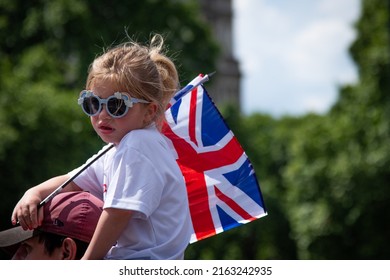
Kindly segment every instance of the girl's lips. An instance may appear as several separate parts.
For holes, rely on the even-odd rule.
[[[112,127],[104,125],[101,125],[98,127],[100,132],[104,134],[109,134],[113,132],[115,130]]]

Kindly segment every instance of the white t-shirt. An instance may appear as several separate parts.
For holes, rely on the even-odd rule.
[[[135,130],[128,133],[121,141],[118,146],[110,150],[74,179],[75,183],[83,189],[104,200],[104,208],[116,208],[135,211],[127,226],[117,242],[106,255],[105,259],[183,259],[185,250],[189,243],[192,226],[190,219],[187,194],[183,176],[170,149],[164,137],[153,125],[145,129]],[[71,177],[80,169],[76,169],[69,173]]]

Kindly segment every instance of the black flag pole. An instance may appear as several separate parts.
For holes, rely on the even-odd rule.
[[[114,144],[110,144],[107,148],[100,153],[95,156],[91,161],[87,163],[76,173],[62,184],[57,188],[50,194],[44,199],[42,200],[38,206],[38,208],[42,207],[44,205],[54,197],[71,182],[85,170],[90,166],[98,159],[102,156],[112,148],[114,147]]]

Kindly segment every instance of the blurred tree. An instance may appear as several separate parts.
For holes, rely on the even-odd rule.
[[[388,93],[390,89],[390,1],[366,0],[362,2],[362,14],[357,24],[358,38],[351,47],[351,54],[357,64],[359,71],[359,83],[353,86],[346,86],[341,89],[339,99],[327,116],[309,121],[295,131],[289,151],[289,162],[283,176],[287,190],[287,204],[294,237],[297,242],[299,258],[320,259],[387,259],[390,253],[390,247],[387,240],[390,233],[388,205],[390,201],[390,193],[387,188],[390,177],[390,98]]]
[[[47,52],[55,55],[58,70],[61,74],[61,82],[69,87],[82,86],[86,76],[86,68],[96,55],[101,53],[103,49],[122,42],[131,38],[145,43],[149,39],[152,32],[163,34],[166,38],[169,54],[177,58],[177,62],[182,77],[186,83],[200,72],[209,72],[214,70],[214,61],[218,48],[206,24],[200,20],[199,11],[196,0],[169,0],[122,1],[114,0],[109,2],[100,0],[57,0],[53,1],[45,0],[29,1],[15,0],[2,0],[0,4],[1,19],[0,24],[0,47],[2,56],[10,57],[11,62],[18,61],[21,55],[31,46],[44,45]]]

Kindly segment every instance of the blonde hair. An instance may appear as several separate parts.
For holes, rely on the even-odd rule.
[[[96,58],[90,66],[86,85],[86,89],[91,89],[96,81],[108,80],[118,86],[118,90],[129,93],[133,97],[139,98],[156,103],[158,107],[154,120],[160,129],[164,118],[164,113],[170,100],[179,87],[179,80],[177,70],[173,62],[163,51],[164,40],[161,35],[154,35],[149,46],[139,44],[133,41],[119,45],[108,50],[100,56]]]

